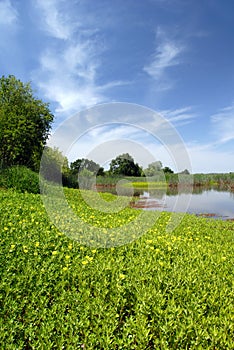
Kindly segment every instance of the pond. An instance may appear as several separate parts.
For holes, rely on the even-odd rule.
[[[177,188],[167,189],[163,188],[155,189],[147,189],[135,190],[134,195],[137,197],[130,203],[133,208],[141,208],[145,210],[155,210],[175,212],[186,212],[206,217],[227,219],[230,220],[234,220],[234,192],[227,189],[216,187],[211,187],[185,188]],[[106,192],[114,192],[114,188],[107,188],[103,189]],[[128,195],[127,191],[126,193],[121,193]]]

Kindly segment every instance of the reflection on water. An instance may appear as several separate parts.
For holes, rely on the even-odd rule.
[[[161,188],[151,189],[145,188],[134,190],[134,196],[139,197],[139,199],[131,202],[131,205],[136,208],[141,208],[147,210],[157,210],[175,212],[184,212],[193,213],[198,215],[217,218],[217,217],[221,217],[225,219],[234,219],[234,191],[232,191],[226,186],[214,186],[205,187],[201,186],[192,187],[176,186],[172,188]],[[110,192],[116,194],[115,186],[110,188],[106,187],[104,188],[98,188],[98,191]],[[124,191],[120,194],[124,195]]]

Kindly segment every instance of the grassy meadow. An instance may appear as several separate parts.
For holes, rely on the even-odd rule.
[[[91,350],[110,349],[206,349],[219,350],[234,349],[234,227],[233,222],[206,219],[186,214],[174,231],[170,232],[166,229],[171,217],[170,213],[162,212],[153,226],[143,235],[129,244],[109,249],[90,247],[70,239],[50,222],[39,194],[21,193],[10,190],[0,190],[1,230],[1,269],[0,296],[1,302],[0,345],[2,349],[12,350],[31,349],[39,350],[50,349],[87,349]],[[113,225],[124,228],[127,222],[134,220],[140,211],[127,207],[117,213],[104,213],[90,207],[86,203],[78,190],[65,189],[66,197],[75,214],[94,227],[104,229]],[[110,194],[101,194],[102,198],[110,202],[116,198]]]

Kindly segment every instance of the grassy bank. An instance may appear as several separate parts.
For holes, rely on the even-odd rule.
[[[116,185],[119,181],[124,179],[134,184],[134,187],[143,187],[148,183],[150,187],[157,184],[155,183],[171,186],[176,186],[179,184],[183,185],[192,184],[195,186],[205,186],[214,185],[221,186],[226,185],[230,187],[230,188],[234,188],[234,173],[218,174],[197,174],[191,175],[179,174],[165,174],[161,172],[159,174],[154,176],[145,178],[146,177],[131,177],[97,176],[97,184],[105,186],[112,185]]]
[[[52,225],[47,216],[39,195],[0,191],[1,215],[1,320],[0,343],[2,349],[91,349],[226,349],[233,349],[234,327],[234,304],[233,265],[234,224],[229,222],[207,220],[186,214],[180,225],[171,233],[166,232],[166,226],[170,219],[170,213],[162,213],[152,228],[145,234],[133,243],[116,248],[98,249],[83,246],[65,236]],[[124,224],[135,217],[137,211],[127,208],[116,214],[104,213],[90,208],[85,203],[77,190],[66,190],[67,197],[75,212],[85,221],[99,227],[120,223]],[[111,202],[115,198],[104,194],[103,198]]]

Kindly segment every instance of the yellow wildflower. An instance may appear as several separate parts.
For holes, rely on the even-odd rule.
[[[93,257],[89,257],[87,254],[85,257],[88,261],[92,261],[93,259]]]

